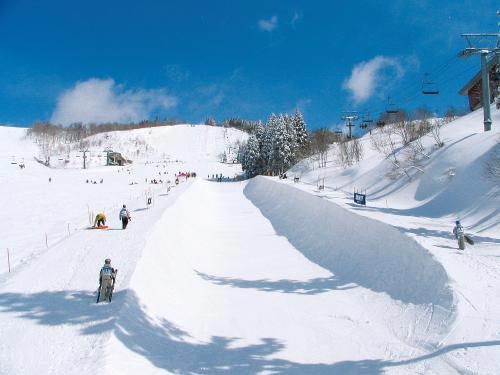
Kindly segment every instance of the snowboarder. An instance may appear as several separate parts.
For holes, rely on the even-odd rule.
[[[106,221],[106,216],[102,213],[100,213],[96,215],[95,220],[94,227],[98,227],[97,228],[104,226]]]
[[[460,250],[465,250],[465,240],[464,235],[465,237],[464,230],[464,229],[459,220],[458,221],[457,219],[456,224],[453,230],[453,233],[455,237],[458,241],[458,245]]]
[[[118,270],[113,268],[111,265],[111,259],[107,258],[103,266],[100,271],[99,280],[99,286],[97,299],[97,303],[107,300],[111,302],[116,276]]]
[[[119,218],[122,223],[122,229],[125,230],[131,218],[130,215],[129,211],[127,209],[125,203],[120,211],[119,216]]]

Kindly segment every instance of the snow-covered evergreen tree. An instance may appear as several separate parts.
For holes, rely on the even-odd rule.
[[[296,158],[296,156],[299,146],[296,139],[296,133],[293,120],[295,118],[287,114],[284,114],[283,117],[285,121],[287,132],[287,141],[290,148],[291,155],[290,158],[291,163],[295,162]]]
[[[247,175],[252,177],[258,174],[266,174],[271,171],[274,174],[283,172],[287,169],[301,157],[303,149],[307,146],[308,136],[305,123],[301,113],[297,110],[294,116],[283,114],[277,115],[273,113],[269,116],[268,120],[265,126],[260,122],[252,124],[252,134],[242,149],[241,158],[242,166]]]
[[[259,144],[257,137],[251,134],[244,148],[242,162],[242,168],[246,173],[248,177],[253,177],[261,173],[261,158]]]
[[[261,121],[259,121],[255,123],[253,129],[253,133],[256,137],[260,144],[262,141],[265,130],[264,126]]]
[[[272,166],[274,172],[281,173],[292,164],[292,151],[291,146],[289,140],[289,135],[287,131],[286,121],[284,115],[280,115],[276,117],[276,122],[274,127],[272,131],[273,151],[272,156]]]
[[[273,113],[272,113],[269,118],[263,132],[261,144],[262,144],[261,149],[261,155],[264,166],[264,173],[273,169],[273,149],[274,141],[273,143],[274,134],[274,130],[278,121],[278,117]]]
[[[292,121],[293,123],[293,127],[295,130],[295,138],[297,146],[297,150],[300,155],[307,145],[309,139],[308,134],[306,129],[306,125],[301,112],[297,109],[294,116]]]

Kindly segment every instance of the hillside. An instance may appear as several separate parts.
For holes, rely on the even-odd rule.
[[[398,176],[394,177],[393,165],[371,146],[371,135],[367,134],[361,138],[364,152],[363,160],[359,164],[343,169],[336,160],[335,147],[329,151],[329,161],[326,168],[318,168],[317,163],[311,158],[300,163],[289,171],[289,176],[299,176],[301,181],[317,186],[318,182],[324,183],[326,193],[351,200],[354,190],[366,192],[369,207],[380,211],[407,216],[422,216],[451,223],[460,218],[468,230],[478,233],[496,233],[500,230],[498,217],[499,213],[499,186],[492,180],[487,178],[485,171],[485,162],[491,158],[500,141],[500,132],[498,126],[494,126],[491,132],[482,132],[482,110],[478,110],[443,126],[440,134],[445,146],[436,148],[434,139],[429,135],[425,136],[422,143],[429,158],[422,157],[417,165],[421,170],[409,169],[411,180],[399,170]],[[500,111],[492,108],[494,124],[500,122]],[[406,156],[404,150],[400,150],[397,154],[400,161],[404,161]],[[376,128],[373,133],[378,133]]]

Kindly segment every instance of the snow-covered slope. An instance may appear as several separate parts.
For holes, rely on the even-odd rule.
[[[237,130],[199,125],[180,125],[174,126],[99,134],[90,138],[88,169],[83,170],[81,154],[77,149],[70,152],[70,163],[64,163],[65,155],[52,157],[51,168],[44,167],[33,158],[38,155],[38,148],[32,139],[25,137],[26,129],[7,127],[0,127],[0,176],[2,183],[0,200],[1,206],[0,221],[9,227],[2,235],[1,242],[2,249],[9,248],[11,264],[13,268],[45,250],[76,231],[89,225],[89,217],[103,211],[114,219],[123,203],[142,205],[148,196],[158,198],[174,182],[176,173],[192,171],[203,177],[220,173],[231,178],[242,172],[239,164],[223,164],[218,162],[218,155],[226,149],[228,144],[245,139],[247,135]],[[133,164],[123,167],[105,167],[105,145],[133,160]],[[0,262],[0,275],[7,270],[7,262]],[[163,182],[158,184],[150,184],[151,179]],[[24,164],[27,168],[21,169],[18,164]],[[141,151],[139,156],[135,152],[137,148]],[[153,205],[159,200],[153,198]]]
[[[207,161],[218,161],[221,154],[231,153],[236,143],[246,140],[247,134],[232,128],[223,128],[211,126],[185,124],[181,125],[146,128],[127,131],[117,131],[97,134],[86,139],[89,151],[87,162],[89,166],[104,166],[106,162],[106,154],[104,150],[109,149],[118,152],[135,163],[158,161],[166,162],[193,163],[203,164]],[[58,168],[82,168],[81,154],[78,145],[73,143],[70,147],[69,158],[64,145],[60,145],[61,152],[51,159],[51,166]]]
[[[497,189],[491,181],[479,179],[481,164],[495,144],[498,130],[483,135],[480,114],[474,113],[449,125],[443,130],[446,146],[432,153],[423,174],[415,173],[411,181],[404,177],[394,180],[386,177],[387,163],[367,146],[364,162],[345,170],[332,166],[314,170],[305,162],[288,174],[300,174],[301,183],[262,177],[242,182],[220,183],[204,180],[219,172],[230,177],[241,170],[239,165],[219,163],[219,156],[233,141],[245,139],[246,135],[230,129],[188,125],[95,135],[90,141],[90,169],[82,171],[76,149],[71,150],[69,162],[47,168],[33,160],[38,148],[19,129],[0,128],[1,221],[8,224],[0,239],[0,247],[9,248],[12,272],[7,273],[7,257],[0,259],[0,375],[44,373],[59,374],[259,374],[498,373],[500,352],[500,275]],[[94,304],[98,270],[107,256],[120,271],[112,304]],[[460,253],[450,233],[456,216],[462,218],[477,244]],[[105,146],[121,153],[135,162],[127,167],[102,167]],[[103,211],[108,215],[109,231],[87,230],[90,214]],[[356,206],[350,201],[353,187],[368,189],[368,207]],[[118,210],[125,202],[133,217],[126,231],[119,229]],[[173,184],[173,180],[178,171],[196,171],[199,176]],[[316,191],[317,177],[325,178],[325,191]],[[146,197],[154,198],[151,206],[146,205]],[[25,162],[24,170],[12,161]],[[477,199],[470,191],[477,192],[484,192]],[[163,180],[158,184],[150,184],[151,179]]]
[[[442,126],[441,136],[445,144],[443,148],[436,148],[434,139],[429,135],[424,137],[423,142],[430,159],[422,158],[419,165],[423,173],[415,169],[410,170],[412,177],[411,182],[404,174],[395,179],[388,176],[392,166],[381,154],[376,152],[371,145],[369,133],[361,139],[364,149],[364,158],[359,164],[345,169],[341,168],[335,160],[335,148],[331,150],[327,168],[318,168],[312,159],[300,163],[291,170],[289,174],[300,176],[301,181],[317,185],[317,180],[324,181],[327,191],[333,190],[345,193],[350,198],[355,190],[366,192],[370,206],[410,216],[425,216],[435,218],[445,218],[453,223],[457,217],[461,219],[468,229],[478,232],[488,232],[500,230],[498,218],[499,213],[498,204],[499,187],[496,183],[486,177],[484,169],[485,163],[491,156],[500,139],[500,133],[498,125],[500,121],[500,112],[492,107],[494,124],[491,132],[483,132],[481,109]],[[401,150],[398,155],[401,161],[405,157]]]

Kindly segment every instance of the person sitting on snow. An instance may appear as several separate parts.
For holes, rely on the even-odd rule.
[[[119,213],[119,219],[121,220],[122,224],[122,229],[126,229],[127,226],[130,219],[131,219],[129,211],[127,209],[125,203]]]
[[[106,221],[106,217],[103,213],[99,213],[98,215],[97,213],[95,220],[94,227],[99,227],[104,226]]]

